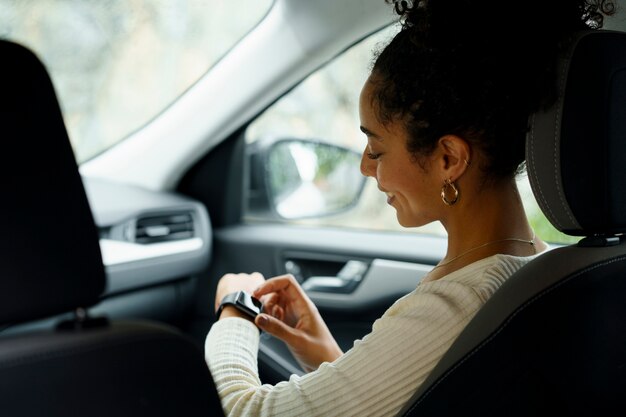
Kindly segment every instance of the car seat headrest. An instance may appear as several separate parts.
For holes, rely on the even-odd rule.
[[[626,33],[607,31],[587,31],[579,34],[573,42],[570,50],[561,61],[558,76],[558,99],[551,108],[531,115],[526,148],[527,169],[532,189],[541,208],[548,219],[558,230],[571,235],[586,236],[596,235],[609,236],[626,232]]]
[[[52,84],[44,67],[34,54],[25,48],[10,42],[0,41],[0,79],[2,95],[0,101],[0,122],[2,150],[0,154],[0,180],[2,195],[0,208],[0,325],[45,317],[95,304],[105,287],[105,274],[100,252],[98,235]]]

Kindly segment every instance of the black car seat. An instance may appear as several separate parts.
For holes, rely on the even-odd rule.
[[[51,82],[42,64],[29,50],[10,42],[0,41],[0,125],[1,133],[0,172],[0,326],[4,327],[67,312],[75,312],[70,319],[51,329],[6,333],[0,332],[0,416],[82,416],[222,416],[223,412],[200,347],[177,330],[156,322],[110,321],[105,318],[92,318],[87,315],[87,308],[97,303],[105,287],[105,271],[102,263],[98,235]]]
[[[622,235],[626,230],[626,33],[591,31],[579,35],[561,65],[558,102],[550,109],[533,115],[527,141],[527,167],[533,191],[544,213],[556,228],[568,234],[583,237],[578,244],[551,250],[523,267],[500,288],[467,326],[400,414],[404,416],[597,416],[626,415],[626,244]]]

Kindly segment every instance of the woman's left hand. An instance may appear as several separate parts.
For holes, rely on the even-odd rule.
[[[215,310],[216,312],[223,298],[228,294],[239,291],[245,291],[252,294],[255,289],[265,282],[263,275],[257,272],[250,273],[252,274],[242,273],[234,274],[230,273],[223,276],[220,280],[217,287],[215,301]]]

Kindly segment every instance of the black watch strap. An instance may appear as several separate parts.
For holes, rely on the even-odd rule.
[[[218,320],[224,308],[225,307],[231,305],[253,319],[260,313],[262,312],[262,303],[257,299],[244,291],[240,291],[228,294],[222,299],[215,316]]]

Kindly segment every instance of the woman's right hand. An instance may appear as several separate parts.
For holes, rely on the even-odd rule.
[[[292,275],[283,275],[267,280],[254,291],[253,295],[263,301],[263,314],[258,315],[255,322],[259,328],[269,333],[285,342],[294,356],[307,373],[318,368],[321,363],[333,361],[343,354],[318,311],[316,307]]]

